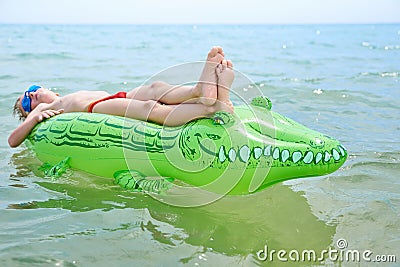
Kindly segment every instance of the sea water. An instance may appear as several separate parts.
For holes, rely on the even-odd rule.
[[[280,266],[285,259],[293,265],[308,266],[337,264],[344,266],[377,264],[376,256],[395,255],[400,262],[400,107],[400,24],[384,25],[139,25],[114,26],[44,25],[0,25],[0,117],[2,122],[0,140],[0,266],[7,266],[228,266],[237,265],[250,266],[265,265]],[[199,207],[185,208],[166,205],[142,193],[129,192],[114,185],[111,179],[101,178],[73,169],[57,180],[48,179],[38,168],[43,164],[23,145],[15,149],[8,148],[7,137],[19,123],[11,114],[15,99],[31,84],[40,84],[63,95],[80,90],[104,90],[110,92],[129,90],[153,80],[179,81],[180,74],[192,70],[180,64],[202,61],[213,44],[222,46],[228,59],[233,61],[237,76],[247,81],[233,86],[235,91],[246,95],[247,90],[254,88],[271,99],[275,110],[309,127],[339,139],[349,152],[349,158],[342,168],[330,175],[294,180],[274,185],[259,193],[243,196],[227,196],[213,203]],[[294,251],[315,250],[318,256],[323,250],[336,250],[343,253],[349,250],[372,252],[358,262],[325,256],[318,259],[297,257]],[[277,257],[278,253],[270,255],[271,250],[287,252]],[[165,75],[170,68],[175,68],[174,75]],[[388,262],[383,266],[394,266],[393,257]]]

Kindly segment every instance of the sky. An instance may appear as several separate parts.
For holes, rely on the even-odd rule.
[[[400,23],[400,0],[0,0],[0,23],[5,24],[139,24],[300,24],[351,23]]]

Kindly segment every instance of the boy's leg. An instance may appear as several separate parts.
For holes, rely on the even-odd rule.
[[[216,104],[212,106],[207,106],[199,103],[195,104],[164,105],[155,101],[150,102],[152,103],[145,103],[142,110],[146,110],[147,119],[145,120],[168,126],[179,126],[184,124],[192,120],[200,118],[204,118],[212,116],[215,112],[220,111],[232,112],[232,108],[226,103],[220,101],[216,101]],[[126,116],[128,117],[135,114],[136,110],[134,107],[130,107],[127,109]]]
[[[198,103],[201,91],[197,87],[193,86],[189,86],[171,85],[164,82],[158,81],[148,85],[138,87],[127,93],[127,98],[139,100],[144,101],[150,100],[154,100],[162,103],[170,105],[184,103]]]
[[[106,101],[98,103],[93,109],[93,112],[127,117],[140,120],[153,122],[167,126],[178,126],[194,119],[206,117],[210,116],[219,109],[223,109],[217,105],[211,106],[206,106],[202,104],[191,104],[169,105],[164,105],[154,100],[142,101],[134,99],[111,99]]]
[[[215,106],[206,106],[202,104],[190,104],[168,105],[163,105],[159,103],[155,102],[149,113],[148,119],[146,120],[167,126],[179,126],[184,124],[190,121],[195,119],[208,117],[213,115],[215,111]]]

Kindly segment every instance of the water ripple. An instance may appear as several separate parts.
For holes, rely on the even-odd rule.
[[[369,49],[378,50],[376,49],[383,50],[398,50],[400,49],[400,45],[392,45],[392,44],[380,46],[378,45],[374,45],[364,41],[364,42],[361,43],[361,46]]]
[[[6,80],[18,78],[17,76],[11,75],[0,75],[0,80]]]
[[[363,72],[359,73],[357,77],[398,77],[400,76],[400,72],[398,71],[385,71],[381,72]]]
[[[18,53],[14,54],[14,57],[19,60],[39,60],[58,59],[74,59],[74,58],[71,54],[67,52],[53,53],[32,53],[26,52],[28,53]]]

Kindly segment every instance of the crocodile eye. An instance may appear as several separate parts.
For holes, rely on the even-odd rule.
[[[315,139],[315,144],[318,145],[323,145],[324,143],[324,141],[318,138]]]
[[[207,137],[211,139],[212,140],[217,140],[221,138],[219,135],[211,134],[207,134]]]
[[[313,140],[310,140],[310,145],[313,147],[319,148],[323,147],[325,143],[323,139],[322,141],[321,139],[317,137]]]

